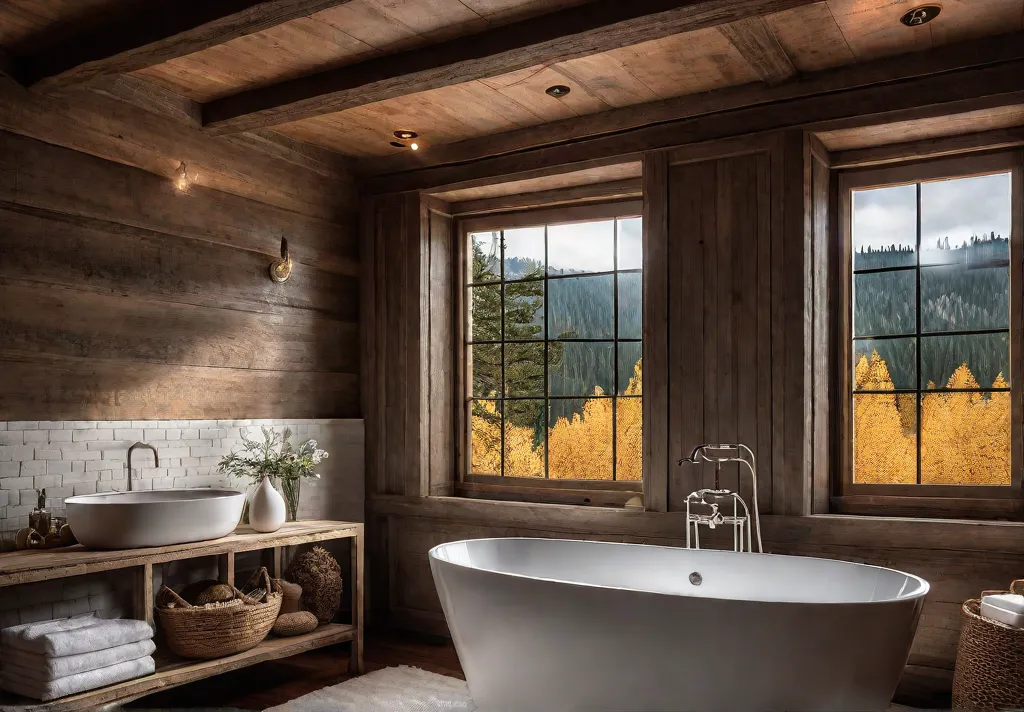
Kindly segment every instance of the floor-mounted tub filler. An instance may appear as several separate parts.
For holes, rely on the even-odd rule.
[[[741,712],[750,711],[823,712],[886,710],[907,662],[928,583],[918,577],[885,568],[815,558],[584,541],[509,538],[453,542],[432,548],[429,555],[435,584],[471,692],[481,712]]]

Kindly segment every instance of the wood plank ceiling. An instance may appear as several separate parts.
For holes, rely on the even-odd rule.
[[[590,54],[577,52],[564,61],[543,61],[505,73],[485,72],[485,76],[285,123],[268,121],[274,131],[351,156],[380,156],[406,150],[390,146],[396,128],[418,131],[424,152],[434,146],[617,108],[756,82],[778,83],[796,75],[1024,29],[1024,0],[943,0],[940,18],[921,28],[906,28],[898,19],[915,4],[907,0],[830,0],[826,2],[767,0],[754,5],[789,9],[721,24],[699,19],[690,26],[703,28]],[[304,77],[476,33],[581,4],[584,0],[356,0],[332,2],[277,0],[279,6],[326,8],[270,26],[253,23],[247,30],[223,33],[220,41],[197,40],[204,49],[158,62],[135,60],[134,76],[202,104]],[[139,6],[137,0],[10,0],[0,5],[0,49],[15,56],[30,53],[57,41],[77,24],[107,20]],[[549,97],[543,90],[558,83],[572,90],[562,99]],[[701,4],[692,2],[646,2],[652,9]],[[216,5],[240,7],[275,4],[219,0]]]

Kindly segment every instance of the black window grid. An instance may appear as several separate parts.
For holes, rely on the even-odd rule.
[[[867,335],[852,336],[853,343],[860,341],[877,341],[914,338],[916,365],[916,388],[896,388],[889,390],[862,389],[852,388],[852,395],[914,395],[916,411],[916,476],[918,485],[922,484],[922,396],[932,394],[955,393],[977,393],[988,394],[1012,391],[1012,387],[1000,388],[989,387],[969,388],[952,388],[946,387],[922,388],[922,339],[946,336],[971,336],[975,335],[1010,334],[1010,328],[999,328],[966,330],[922,331],[921,318],[921,276],[923,271],[939,268],[949,268],[949,263],[921,264],[922,242],[921,213],[922,183],[916,183],[916,237],[914,257],[916,264],[864,269],[852,269],[852,275],[888,273],[911,271],[915,272],[915,329],[914,333]],[[1009,261],[987,264],[986,267],[1009,266]],[[850,299],[851,323],[853,323],[855,302]],[[1017,376],[1011,373],[1011,379]]]
[[[490,402],[497,404],[500,417],[500,476],[505,476],[505,401],[544,401],[544,479],[550,479],[549,455],[550,401],[566,401],[600,399],[610,400],[612,405],[612,448],[611,469],[613,482],[617,479],[618,459],[618,400],[641,400],[642,396],[620,395],[625,386],[620,380],[619,343],[643,343],[641,338],[619,338],[619,275],[642,274],[642,268],[618,269],[619,222],[622,218],[613,218],[613,269],[595,272],[551,273],[549,269],[549,226],[544,224],[544,275],[540,277],[513,279],[505,279],[505,230],[490,232],[500,232],[499,280],[472,281],[472,273],[465,287],[470,296],[474,287],[495,286],[500,287],[501,340],[466,340],[466,347],[478,345],[501,345],[501,357],[500,396],[496,398],[470,395],[468,402]],[[548,282],[564,279],[600,277],[613,275],[613,336],[609,338],[548,338],[549,318]],[[613,394],[551,395],[549,379],[549,347],[550,343],[613,343]],[[544,282],[543,319],[544,339],[505,339],[505,284]],[[544,344],[543,364],[544,378],[543,396],[506,396],[505,344]],[[473,418],[470,406],[469,421]]]

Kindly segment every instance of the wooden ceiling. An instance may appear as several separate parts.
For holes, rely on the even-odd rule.
[[[680,0],[614,0],[551,0],[214,0],[177,12],[190,4],[133,0],[7,0],[0,4],[0,70],[7,55],[11,76],[42,91],[88,81],[104,73],[127,73],[205,106],[197,110],[216,133],[265,128],[351,156],[381,156],[408,150],[390,146],[395,129],[417,130],[422,154],[436,146],[609,110],[757,82],[779,84],[799,75],[978,38],[1024,30],[1024,0],[942,0],[940,17],[922,28],[906,28],[898,19],[916,4],[908,0]],[[550,98],[543,90],[560,83],[572,90],[562,99]],[[156,23],[163,10],[168,31]],[[555,37],[562,27],[569,37]]]

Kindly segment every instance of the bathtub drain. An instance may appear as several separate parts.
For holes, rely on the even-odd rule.
[[[698,572],[692,572],[689,576],[689,580],[691,584],[697,586],[701,585],[703,580],[702,575]]]

